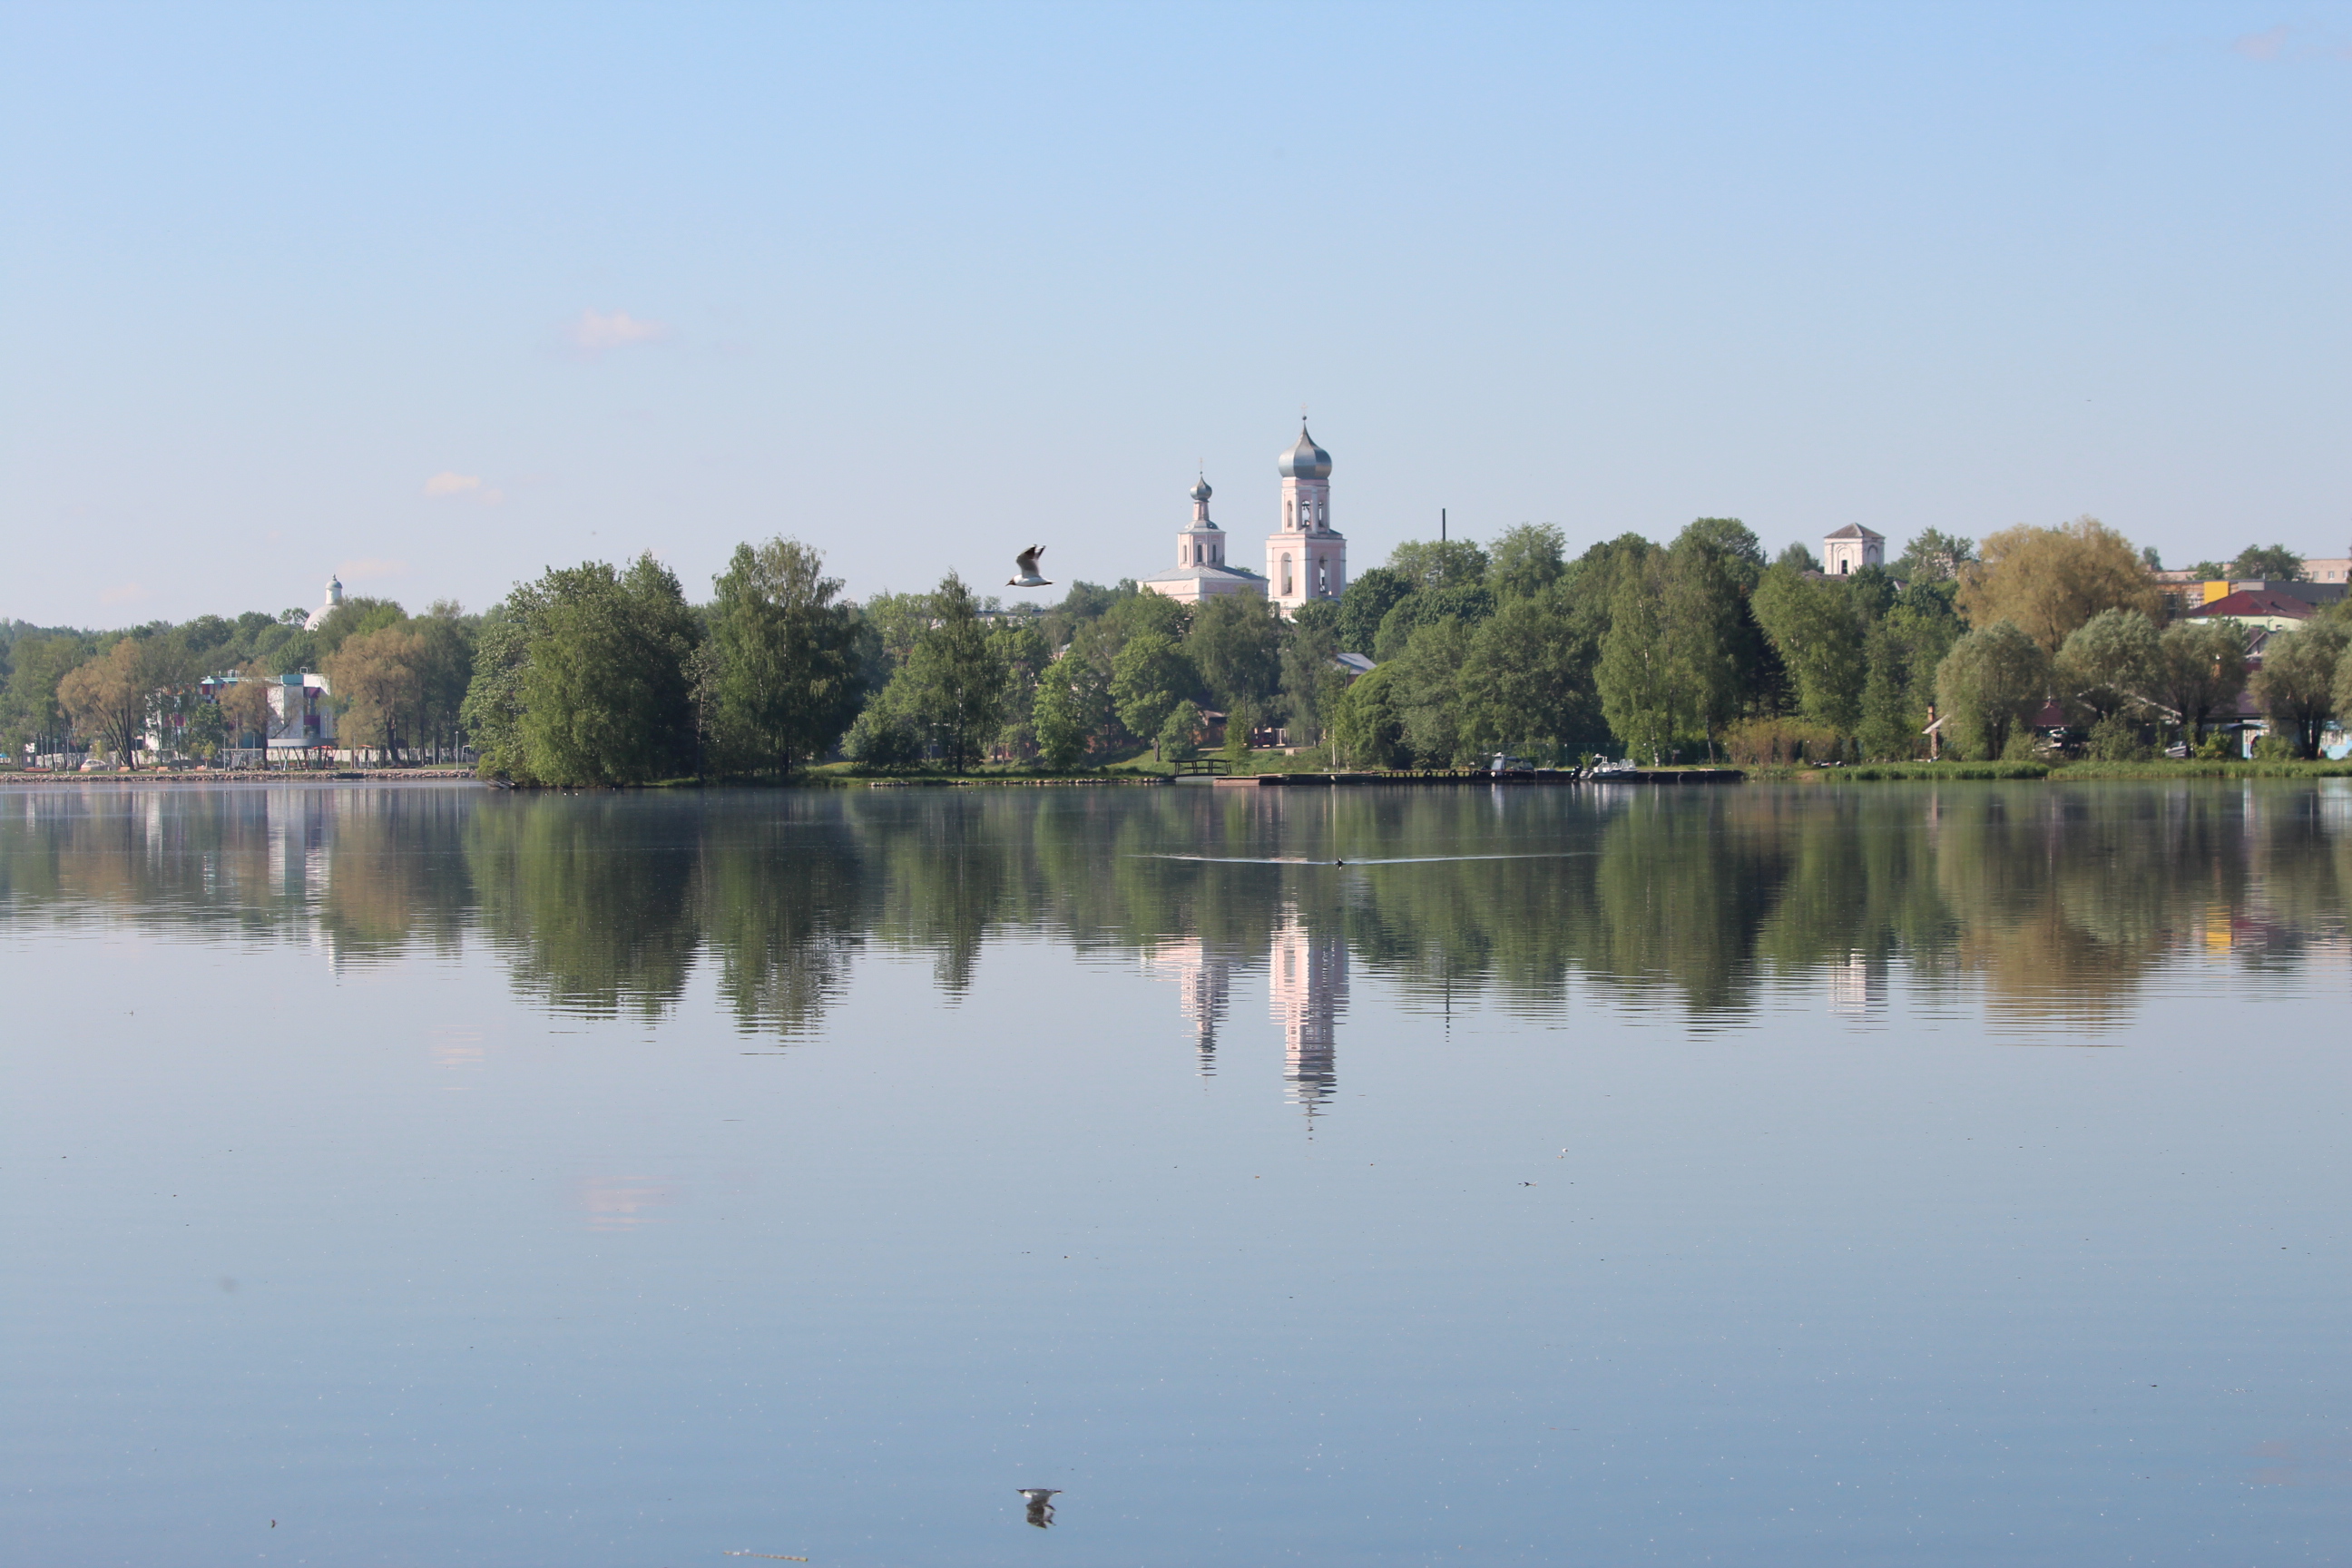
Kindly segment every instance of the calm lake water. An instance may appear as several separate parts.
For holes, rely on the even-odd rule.
[[[2305,1564],[2352,1563],[2352,1336],[2347,1327],[2352,788],[2337,784],[1608,790],[940,790],[522,796],[461,787],[42,787],[0,792],[0,995],[5,995],[0,1559],[26,1564],[599,1564],[718,1568],[749,1551],[846,1565],[1622,1563]],[[1052,1528],[1027,1525],[1018,1487],[1062,1488]]]

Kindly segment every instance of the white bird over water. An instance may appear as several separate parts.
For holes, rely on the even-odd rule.
[[[1044,579],[1039,574],[1039,561],[1045,547],[1034,545],[1016,557],[1016,566],[1021,575],[1008,580],[1006,585],[1024,587],[1052,585],[1050,580]]]
[[[1017,1489],[1026,1503],[1026,1523],[1041,1528],[1050,1527],[1054,1521],[1055,1508],[1051,1500],[1059,1493],[1060,1489]]]

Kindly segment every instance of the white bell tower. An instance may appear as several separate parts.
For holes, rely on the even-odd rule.
[[[1280,458],[1282,527],[1267,542],[1267,594],[1285,614],[1315,600],[1337,600],[1345,590],[1345,537],[1332,530],[1328,515],[1330,456],[1313,442],[1303,419],[1298,441]]]
[[[1179,567],[1224,566],[1224,531],[1209,518],[1209,502],[1213,491],[1203,476],[1189,492],[1193,503],[1192,521],[1179,536]]]

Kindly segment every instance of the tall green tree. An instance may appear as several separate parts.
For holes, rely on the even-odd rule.
[[[1410,540],[1394,547],[1386,567],[1397,574],[1415,592],[1479,585],[1487,575],[1491,561],[1486,550],[1469,539],[1452,539],[1441,541]]]
[[[1355,680],[1332,710],[1329,736],[1336,766],[1384,768],[1409,763],[1412,756],[1403,738],[1403,725],[1394,700],[1395,670],[1384,664]]]
[[[1688,709],[1669,642],[1670,618],[1662,609],[1666,573],[1663,554],[1654,554],[1637,570],[1623,574],[1615,588],[1596,671],[1596,683],[1609,726],[1631,754],[1660,764],[1685,733]]]
[[[2303,559],[2298,552],[2282,544],[2266,547],[2249,545],[2229,564],[2227,575],[2230,580],[2255,580],[2299,582],[2305,579]]]
[[[532,584],[518,584],[504,601],[491,608],[483,619],[476,639],[473,674],[461,706],[460,721],[477,752],[477,770],[485,777],[529,780],[523,733],[523,688],[531,646],[550,590],[545,577]]]
[[[2262,668],[2253,676],[2252,690],[2278,732],[2301,758],[2317,757],[2324,730],[2336,714],[2336,673],[2352,637],[2344,624],[2315,618],[2291,631],[2274,634],[2264,647]]]
[[[1328,602],[1311,602],[1301,609],[1322,609],[1331,613],[1315,617],[1297,616],[1281,646],[1281,718],[1294,745],[1321,745],[1351,678],[1335,664],[1335,657],[1340,650],[1336,632],[1338,608]]]
[[[694,771],[695,727],[688,666],[701,632],[674,574],[646,553],[621,573],[604,562],[552,571],[509,594],[505,614],[486,623],[466,707],[487,771],[523,782],[579,785],[634,784]]]
[[[1033,705],[1033,724],[1041,765],[1053,772],[1066,772],[1076,767],[1085,753],[1089,732],[1068,680],[1057,665],[1047,668],[1038,685]]]
[[[1340,598],[1335,635],[1339,650],[1374,657],[1381,626],[1391,608],[1414,590],[1414,584],[1402,574],[1384,566],[1366,570],[1348,584]]]
[[[1869,667],[1865,618],[1859,612],[1848,580],[1811,577],[1778,564],[1764,574],[1753,598],[1755,616],[1791,679],[1801,715],[1843,734],[1851,734],[1859,724]]]
[[[1527,523],[1507,531],[1496,542],[1490,552],[1486,583],[1499,603],[1535,596],[1548,590],[1565,572],[1565,535],[1557,525]]]
[[[2245,690],[2249,664],[2244,633],[2233,624],[2221,620],[2198,619],[2179,621],[2165,628],[2158,640],[2158,657],[2140,694],[2149,702],[2168,711],[2181,727],[2183,742],[2193,747],[2201,742],[2205,726],[2216,711]]]
[[[991,643],[1008,672],[1005,702],[997,743],[1009,756],[1021,760],[1034,760],[1041,751],[1035,727],[1035,706],[1041,686],[1053,662],[1051,648],[1033,620],[999,626],[991,633]]]
[[[919,716],[941,760],[958,774],[982,760],[987,745],[1002,726],[1010,673],[973,593],[956,573],[950,572],[930,595],[930,624],[917,639],[897,680],[905,681],[905,710]]]
[[[345,637],[329,659],[327,673],[341,718],[342,739],[349,743],[379,748],[395,762],[411,744],[423,723],[425,639],[404,626],[394,624]]]
[[[820,552],[799,541],[775,537],[757,547],[739,544],[725,573],[717,577],[710,619],[715,728],[723,766],[789,775],[797,762],[821,754],[835,743],[854,720],[865,692],[865,674],[856,657],[856,625],[848,608],[837,601],[841,581],[825,575]]]
[[[1467,625],[1480,624],[1494,613],[1496,602],[1495,593],[1483,583],[1471,583],[1418,591],[1399,600],[1384,617],[1371,651],[1375,658],[1382,661],[1401,655],[1415,630],[1450,619]]]
[[[2146,616],[2135,610],[2111,609],[2100,613],[2067,637],[2054,663],[2055,680],[2062,696],[2093,723],[2117,718],[2139,707],[2142,694],[2155,682],[2161,658],[2158,632]]]
[[[1766,640],[1755,622],[1749,599],[1764,567],[1763,552],[1754,534],[1736,519],[1701,518],[1687,526],[1665,552],[1662,586],[1668,672],[1675,686],[1677,706],[1686,716],[1694,738],[1705,741],[1711,753],[1717,735],[1746,707]]]
[[[155,710],[158,682],[147,639],[126,635],[67,674],[59,682],[58,700],[77,729],[92,739],[101,750],[119,754],[124,765],[133,767],[148,724]]]
[[[336,651],[346,638],[402,624],[409,617],[396,601],[370,596],[351,596],[324,617],[316,631],[310,634],[318,658],[322,660]]]
[[[62,751],[68,725],[67,712],[59,699],[59,684],[89,653],[89,646],[74,635],[53,634],[18,638],[11,651],[11,665],[4,700],[0,700],[0,730],[5,730],[12,752],[28,740],[37,742],[42,751]]]
[[[1962,569],[1976,559],[1975,542],[1928,528],[1911,540],[1892,568],[1893,575],[1907,583],[1956,582]]]
[[[1855,735],[1864,755],[1875,760],[1907,760],[1916,755],[1937,700],[1934,679],[1938,664],[1965,628],[1949,607],[1948,596],[1913,586],[1871,628],[1865,649],[1868,669],[1862,698],[1862,717]]]
[[[475,633],[479,617],[467,617],[455,601],[436,601],[425,616],[411,619],[405,626],[418,640],[415,656],[419,684],[416,737],[421,743],[454,749],[463,742],[461,714],[475,661]]]
[[[1997,620],[1958,639],[1937,668],[1937,684],[1942,708],[1963,749],[1979,760],[2002,757],[2011,741],[2046,700],[2051,678],[2050,659],[2039,644],[2013,621]]]
[[[1494,616],[1475,627],[1457,683],[1465,731],[1476,750],[1580,746],[1600,742],[1606,731],[1592,678],[1597,648],[1592,638],[1580,630],[1557,589],[1506,599]]]
[[[2053,657],[2069,634],[2105,608],[2136,609],[2158,621],[2165,615],[2165,598],[2128,540],[2092,517],[2084,516],[2060,527],[2015,526],[1988,536],[1980,545],[1981,561],[1961,567],[1957,605],[1972,626],[1983,626],[2001,619],[2011,620]]]
[[[1229,712],[1239,707],[1258,705],[1271,699],[1281,684],[1282,623],[1274,606],[1253,592],[1214,597],[1195,607],[1183,645],[1213,705]]]
[[[1198,674],[1178,640],[1159,631],[1147,631],[1128,639],[1116,657],[1110,690],[1121,722],[1131,734],[1152,737],[1155,746],[1170,714],[1179,703],[1190,700],[1201,686]]]
[[[1433,625],[1417,627],[1392,667],[1394,700],[1403,728],[1403,736],[1418,767],[1460,766],[1473,760],[1478,739],[1475,728],[1467,727],[1458,680],[1473,647],[1473,630],[1457,618],[1448,616]]]

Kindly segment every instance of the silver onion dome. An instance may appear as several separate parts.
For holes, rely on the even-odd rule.
[[[1329,454],[1315,444],[1302,421],[1301,434],[1296,445],[1281,456],[1277,471],[1284,478],[1323,479],[1329,476],[1332,465]]]
[[[1213,494],[1212,487],[1202,477],[1189,491],[1190,499],[1196,502],[1206,502]]]

